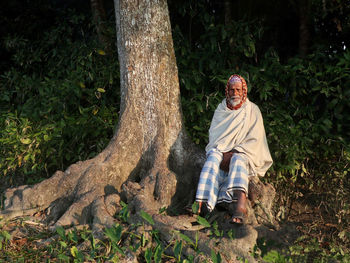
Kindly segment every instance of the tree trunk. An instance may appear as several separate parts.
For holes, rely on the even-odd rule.
[[[173,235],[172,230],[190,231],[193,235],[195,230],[192,226],[193,217],[158,215],[159,208],[167,207],[169,211],[181,212],[181,208],[192,202],[200,171],[205,160],[204,151],[200,150],[190,141],[185,132],[181,110],[179,82],[166,0],[115,0],[121,84],[121,116],[115,134],[106,149],[94,158],[71,165],[65,172],[58,171],[50,178],[33,186],[23,186],[6,191],[5,210],[0,214],[8,218],[33,214],[37,211],[45,211],[45,221],[52,227],[85,224],[91,221],[93,229],[97,231],[105,226],[110,226],[115,222],[114,215],[120,208],[119,203],[121,198],[129,204],[132,219],[137,220],[139,211],[143,210],[151,214],[155,222],[154,227],[158,229],[165,239]],[[213,240],[208,246],[209,236],[204,234],[198,245],[210,255],[210,247],[215,250],[222,249],[227,262],[237,254],[249,258],[249,251],[255,244],[257,232],[253,227],[247,225],[236,233],[241,239],[227,240],[218,247]],[[253,223],[257,222],[253,214]],[[272,202],[273,196],[268,201]]]
[[[224,10],[225,26],[228,26],[232,21],[232,7],[231,0],[225,0],[224,3]]]
[[[299,3],[298,7],[299,11],[299,53],[301,57],[305,57],[308,53],[310,41],[309,15],[310,5],[310,4],[309,0],[300,0]]]
[[[107,33],[107,28],[106,24],[107,20],[107,17],[105,9],[103,2],[103,0],[90,0],[91,5],[91,9],[96,30],[100,44],[102,44],[104,48],[107,53],[110,53],[112,49],[112,42]]]

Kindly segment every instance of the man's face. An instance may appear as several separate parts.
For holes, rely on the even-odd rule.
[[[239,104],[241,101],[243,96],[243,92],[242,83],[240,82],[229,83],[228,93],[231,105],[235,106]]]

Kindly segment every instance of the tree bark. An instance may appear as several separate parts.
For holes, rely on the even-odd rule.
[[[166,0],[115,0],[116,19],[118,39],[117,43],[120,64],[121,96],[120,120],[115,133],[106,149],[94,158],[71,165],[65,172],[58,171],[50,178],[33,186],[23,186],[5,191],[5,209],[0,215],[10,218],[18,216],[31,215],[37,211],[44,211],[46,223],[53,227],[61,225],[66,226],[92,223],[93,230],[98,231],[103,227],[114,225],[114,214],[120,209],[119,204],[121,198],[129,204],[132,220],[138,220],[140,211],[144,210],[153,216],[155,223],[153,227],[158,229],[165,240],[173,235],[173,230],[188,231],[190,236],[194,236],[193,217],[161,215],[158,212],[160,208],[167,207],[169,212],[174,211],[178,214],[185,205],[192,203],[200,171],[205,160],[204,151],[197,148],[189,139],[185,131],[180,102],[180,91],[167,4]],[[255,244],[257,232],[250,224],[236,232],[240,239],[221,241],[223,245],[217,247],[215,239],[209,242],[208,234],[203,233],[199,245],[209,256],[212,248],[216,251],[222,250],[225,255],[223,262],[235,262],[230,259],[238,255],[250,258],[249,251]],[[254,214],[254,210],[250,209],[251,224],[258,224]],[[274,188],[266,206],[270,209],[274,193]],[[225,221],[221,215],[221,221],[225,230]],[[228,223],[226,229],[233,227]]]
[[[230,24],[232,21],[232,5],[231,0],[225,0],[224,3],[224,12],[225,24],[226,26]]]
[[[107,22],[107,17],[105,9],[103,2],[103,0],[90,0],[92,15],[93,15],[93,19],[100,44],[102,44],[106,52],[109,53],[112,51],[112,42],[110,38],[107,33],[107,28],[106,24]]]
[[[310,33],[309,16],[310,4],[309,0],[300,0],[299,3],[298,7],[299,15],[299,53],[301,57],[305,57],[308,53],[310,42]]]

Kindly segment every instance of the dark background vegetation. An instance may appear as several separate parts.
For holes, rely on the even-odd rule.
[[[342,257],[350,243],[350,190],[349,173],[350,149],[350,2],[343,0],[273,0],[269,1],[255,0],[168,0],[181,89],[183,112],[187,130],[195,142],[204,148],[208,137],[207,133],[213,112],[224,96],[224,84],[232,73],[241,74],[247,80],[250,100],[256,103],[262,111],[270,149],[275,163],[264,179],[274,185],[278,193],[276,213],[281,222],[295,222],[304,234],[299,241],[298,253],[315,253],[320,257]],[[3,3],[0,12],[0,169],[1,191],[10,186],[35,183],[49,177],[57,169],[64,170],[69,164],[92,157],[102,150],[111,138],[119,116],[119,72],[117,55],[113,1],[15,0]]]

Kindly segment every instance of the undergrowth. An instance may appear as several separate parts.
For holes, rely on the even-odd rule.
[[[167,241],[161,238],[160,233],[151,227],[154,223],[153,218],[147,213],[141,210],[139,223],[128,223],[129,212],[126,203],[120,203],[124,207],[118,214],[114,226],[105,229],[103,236],[98,240],[87,227],[78,229],[74,228],[65,229],[61,227],[57,227],[54,232],[48,231],[44,225],[28,219],[13,220],[9,222],[0,221],[0,248],[1,252],[0,261],[9,262],[116,262],[125,260],[152,263],[169,262],[187,263],[196,262],[210,262],[219,263],[223,261],[220,251],[211,250],[210,261],[206,260],[198,245],[199,240],[198,229],[194,239],[179,231],[173,231],[171,239]],[[329,242],[325,250],[325,243],[321,243],[315,238],[311,238],[304,234],[296,240],[294,244],[288,247],[284,247],[267,240],[259,239],[251,254],[258,262],[277,262],[281,263],[290,262],[350,262],[349,249],[340,247],[335,243]],[[218,240],[223,237],[235,239],[234,229],[225,232],[219,229],[215,221],[211,224],[204,218],[197,216],[197,221],[210,236]],[[237,256],[236,262],[247,262],[245,258]]]

